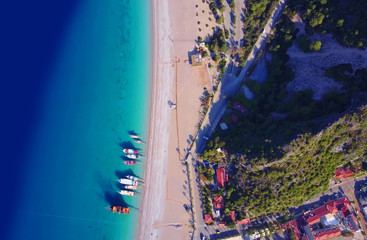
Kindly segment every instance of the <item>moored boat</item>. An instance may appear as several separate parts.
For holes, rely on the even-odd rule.
[[[126,157],[132,159],[138,159],[141,157],[137,154],[127,154]]]
[[[130,179],[136,181],[141,181],[143,180],[138,177],[130,175],[126,175],[125,178]]]
[[[122,149],[124,150],[120,150],[127,154],[139,154],[139,151],[134,149]]]
[[[114,213],[125,214],[129,214],[130,212],[130,208],[128,208],[120,206],[112,206],[108,208],[106,208],[112,211]]]
[[[118,180],[117,181],[122,184],[126,186],[123,187],[126,189],[137,189],[138,185],[138,182],[136,178],[132,177],[133,178],[122,178]]]
[[[128,160],[124,161],[124,164],[127,165],[135,165],[138,163],[136,161]]]
[[[133,138],[134,142],[141,144],[144,143],[139,139],[134,139]]]
[[[135,196],[135,192],[126,190],[121,190],[117,192],[120,193],[118,194],[129,196]]]
[[[140,136],[136,135],[130,135],[130,137],[134,139],[138,138],[139,140]]]

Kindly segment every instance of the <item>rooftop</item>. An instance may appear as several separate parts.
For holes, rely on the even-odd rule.
[[[347,178],[348,178],[355,174],[354,173],[351,169],[345,169],[344,167],[340,167],[335,171],[334,176],[334,177],[338,179]]]
[[[205,214],[205,222],[206,224],[210,224],[214,222],[211,214]]]
[[[214,202],[214,208],[219,209],[225,208],[224,207],[224,201],[222,196],[220,195],[218,195],[213,198]]]
[[[217,183],[217,187],[220,188],[224,188],[225,186],[226,177],[225,168],[218,168],[217,170],[216,168]]]
[[[198,54],[192,54],[191,56],[191,60],[192,66],[201,66],[202,64],[202,58],[200,53],[196,53]]]

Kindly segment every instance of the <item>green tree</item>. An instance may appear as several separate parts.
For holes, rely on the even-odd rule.
[[[320,50],[322,45],[321,41],[313,41],[310,45],[310,50],[313,51],[318,51]]]
[[[228,29],[224,29],[225,37],[226,38],[230,37],[229,36],[229,30]]]
[[[217,25],[218,24],[222,24],[224,21],[224,17],[222,16],[218,16],[216,20]]]
[[[321,24],[323,23],[323,19],[325,18],[324,14],[321,13],[321,12],[317,12],[310,18],[309,23],[311,27],[316,27],[316,26]]]
[[[339,27],[343,27],[344,21],[344,19],[339,19],[337,22],[336,26]]]
[[[302,36],[301,34],[297,40],[297,44],[300,49],[304,52],[309,52],[310,50],[310,43],[306,35],[302,34]]]
[[[214,61],[217,62],[220,60],[220,57],[217,53],[213,58]]]

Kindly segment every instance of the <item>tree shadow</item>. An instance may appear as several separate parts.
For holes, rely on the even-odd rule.
[[[190,141],[194,140],[194,138],[190,133],[189,138]]]
[[[230,21],[232,28],[234,26],[235,22],[235,15],[231,10],[230,15]]]

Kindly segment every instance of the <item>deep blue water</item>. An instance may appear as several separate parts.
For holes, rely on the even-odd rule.
[[[115,192],[119,189],[116,179],[126,174],[135,174],[141,177],[144,158],[138,166],[129,167],[122,164],[121,145],[127,146],[132,144],[128,135],[129,130],[147,138],[147,118],[149,113],[150,63],[150,6],[148,0],[110,0],[106,1],[92,0],[82,0],[59,3],[44,2],[43,8],[39,9],[37,3],[18,11],[13,24],[19,30],[8,29],[14,40],[8,43],[17,50],[7,52],[9,67],[5,77],[9,81],[6,86],[9,90],[8,95],[2,95],[3,112],[8,116],[2,124],[4,131],[2,136],[6,141],[1,180],[9,181],[5,185],[6,198],[1,201],[6,205],[4,229],[8,229],[9,239],[133,239],[139,207],[138,201],[142,189],[137,190],[137,198],[122,197]],[[113,204],[129,205],[133,212],[126,216],[114,214],[104,208]],[[138,147],[143,151],[145,146],[134,144]]]

